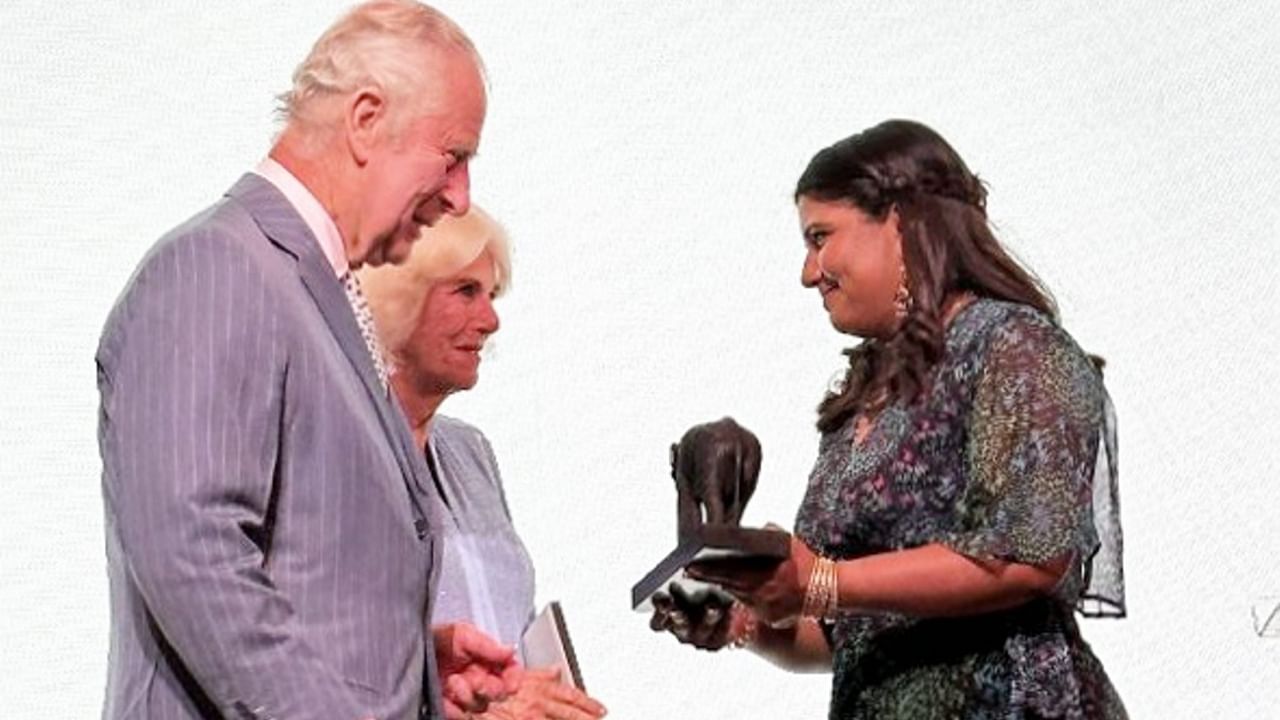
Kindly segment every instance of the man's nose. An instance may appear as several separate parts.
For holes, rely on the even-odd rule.
[[[466,215],[470,207],[469,184],[469,163],[465,162],[450,170],[444,187],[439,194],[443,211],[448,214],[456,216]]]

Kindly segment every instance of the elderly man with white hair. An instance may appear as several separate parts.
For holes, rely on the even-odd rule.
[[[428,629],[441,554],[439,499],[404,416],[390,395],[386,370],[354,269],[403,260],[424,226],[469,209],[468,163],[479,142],[487,100],[479,56],[460,28],[438,12],[411,0],[381,0],[360,5],[327,30],[295,73],[293,88],[283,96],[284,128],[267,159],[233,186],[221,200],[165,235],[144,258],[107,319],[96,357],[101,401],[99,429],[111,599],[111,642],[104,718],[408,719],[464,716],[513,691],[520,675],[511,652],[464,623]]]

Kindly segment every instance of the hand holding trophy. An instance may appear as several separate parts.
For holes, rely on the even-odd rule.
[[[633,609],[654,612],[650,624],[655,631],[669,630],[683,642],[714,651],[728,642],[733,597],[714,586],[682,575],[684,568],[694,563],[729,561],[737,568],[758,567],[765,572],[787,558],[790,550],[790,535],[783,530],[746,528],[738,526],[743,512],[757,485],[762,453],[757,437],[728,417],[691,427],[671,449],[672,476],[677,489],[678,546],[631,589]]]

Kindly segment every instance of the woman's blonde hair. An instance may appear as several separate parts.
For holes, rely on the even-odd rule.
[[[502,226],[477,206],[472,205],[468,213],[460,217],[445,215],[432,227],[423,226],[421,238],[413,244],[409,257],[401,264],[362,268],[357,273],[372,312],[382,344],[393,360],[400,354],[417,324],[427,292],[432,286],[457,274],[487,251],[492,258],[495,277],[495,294],[501,296],[511,284],[511,262],[508,236]]]

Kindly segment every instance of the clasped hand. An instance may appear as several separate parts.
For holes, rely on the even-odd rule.
[[[580,690],[561,683],[557,669],[524,669],[516,662],[514,649],[500,644],[470,624],[461,622],[432,628],[446,720],[466,720],[472,718],[499,720],[593,720],[604,716],[606,708]]]
[[[522,671],[515,659],[514,649],[502,645],[468,623],[460,622],[432,628],[439,677],[441,681],[443,705],[447,720],[463,720],[471,714],[485,711],[491,703],[505,698],[517,690]]]

